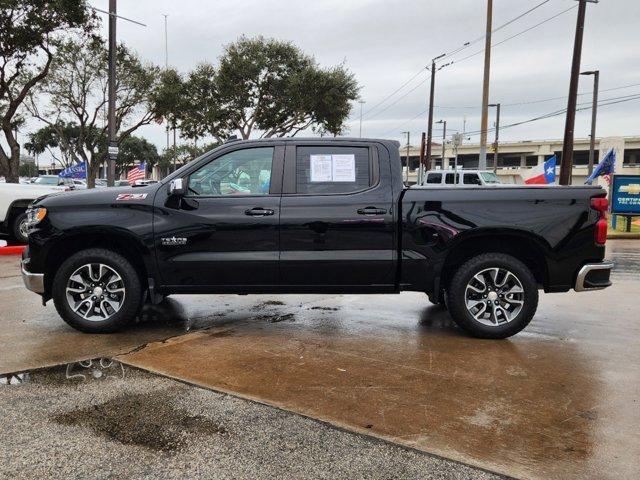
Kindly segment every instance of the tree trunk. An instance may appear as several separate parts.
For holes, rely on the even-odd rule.
[[[19,144],[11,148],[11,156],[8,160],[7,164],[8,163],[5,174],[5,179],[6,183],[19,183],[19,167],[20,153],[20,149]]]

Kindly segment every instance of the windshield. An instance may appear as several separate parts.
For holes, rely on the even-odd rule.
[[[38,177],[34,182],[35,184],[46,185],[58,185],[59,181],[58,177]]]
[[[484,180],[485,184],[501,184],[501,182],[496,174],[491,172],[481,172],[480,174]]]

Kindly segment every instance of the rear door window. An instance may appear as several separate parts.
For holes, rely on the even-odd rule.
[[[440,173],[432,173],[427,175],[427,184],[440,184],[442,181],[442,174]]]
[[[459,180],[459,174],[456,173],[455,176],[455,182],[454,179],[454,173],[447,173],[445,176],[445,183],[448,184],[457,184]]]
[[[361,191],[373,186],[372,159],[368,147],[346,147],[298,146],[296,150],[296,193],[303,194],[346,194]]]
[[[482,184],[478,174],[472,173],[474,174],[464,174],[463,177],[463,183],[466,185],[480,185]]]

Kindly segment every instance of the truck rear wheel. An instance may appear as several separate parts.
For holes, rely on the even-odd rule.
[[[141,308],[142,298],[140,280],[136,271],[127,259],[112,251],[97,248],[80,251],[65,260],[56,273],[53,283],[53,298],[56,309],[65,322],[77,330],[88,333],[108,333],[116,331],[128,324],[135,318]]]
[[[466,262],[456,271],[447,291],[447,306],[454,321],[464,330],[475,337],[497,339],[509,337],[519,332],[528,325],[536,311],[538,302],[538,290],[536,280],[528,268],[519,260],[509,255],[497,253],[487,253],[475,257]]]

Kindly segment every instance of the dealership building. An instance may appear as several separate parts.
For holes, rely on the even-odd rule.
[[[498,165],[496,172],[504,183],[523,183],[523,178],[529,176],[531,169],[555,154],[558,160],[557,174],[559,174],[562,157],[562,140],[527,140],[514,142],[499,142]],[[616,153],[616,173],[640,175],[640,136],[628,136],[626,137],[608,137],[598,138],[595,143],[595,164],[609,151],[612,147]],[[590,142],[588,138],[575,139],[572,175],[572,184],[583,185],[587,177]],[[467,169],[478,169],[480,144],[475,143],[463,144],[458,149],[458,168]],[[409,178],[411,184],[416,182],[419,160],[419,147],[409,147]],[[436,164],[436,169],[442,169],[442,144],[432,143],[432,154]],[[445,168],[454,168],[455,151],[451,145],[447,144],[444,154],[445,160]],[[487,168],[493,171],[494,153],[490,147],[487,159]],[[406,167],[406,146],[402,146],[401,151],[402,162]]]

